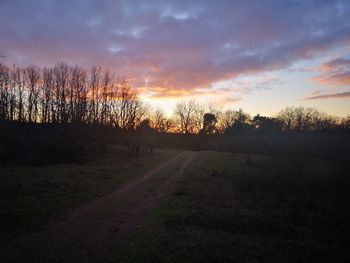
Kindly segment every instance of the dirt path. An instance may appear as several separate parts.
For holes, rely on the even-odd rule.
[[[99,207],[114,199],[118,196],[126,194],[145,181],[181,157],[185,153],[180,153],[163,163],[154,169],[143,175],[137,178],[133,181],[125,185],[121,188],[116,191],[109,194],[101,197],[86,205],[76,209],[69,212],[67,218],[60,222],[53,225],[49,225],[48,228],[58,228],[63,226],[67,224],[73,220],[77,220],[79,218],[84,216],[90,212],[95,210]]]
[[[81,207],[69,213],[66,219],[58,223],[48,225],[38,232],[29,236],[13,242],[3,249],[1,254],[5,258],[0,262],[99,262],[110,253],[113,242],[119,240],[127,235],[131,231],[139,226],[149,211],[153,208],[165,197],[172,191],[173,184],[178,177],[182,175],[184,171],[194,156],[193,152],[179,154],[165,162],[151,171],[137,178],[116,191],[100,198],[87,205]],[[144,187],[152,186],[152,182],[157,174],[166,173],[173,164],[183,158],[184,160],[179,167],[167,177],[159,180],[163,180],[158,188],[149,191]]]

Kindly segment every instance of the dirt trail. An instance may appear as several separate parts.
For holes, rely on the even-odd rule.
[[[178,177],[182,175],[185,169],[193,158],[195,153],[181,153],[170,159],[154,169],[131,182],[114,192],[97,199],[91,203],[81,207],[68,214],[67,218],[59,223],[51,224],[36,233],[12,242],[5,248],[3,248],[1,254],[5,258],[0,262],[101,262],[104,257],[108,256],[113,242],[121,239],[131,231],[139,226],[149,211],[153,208],[165,197],[172,191],[173,184]],[[142,188],[157,174],[163,171],[178,159],[186,157],[177,171],[164,179],[159,188],[149,193]],[[142,193],[146,197],[141,200],[133,198],[132,190],[136,197],[136,192]],[[126,208],[120,208],[121,203],[125,203]]]
[[[101,197],[86,205],[76,209],[69,213],[66,219],[60,222],[53,225],[49,225],[48,228],[57,228],[69,223],[70,221],[75,220],[80,217],[83,217],[91,211],[95,210],[99,207],[103,205],[117,197],[117,196],[126,194],[139,185],[151,177],[182,156],[185,153],[180,153],[163,163],[154,169],[143,175],[137,178],[133,181],[125,185],[121,188],[111,193]]]
[[[154,192],[147,198],[135,206],[130,208],[127,213],[119,216],[117,220],[115,218],[108,223],[106,223],[94,237],[93,239],[85,239],[73,253],[70,250],[65,258],[69,258],[71,262],[76,262],[81,259],[81,256],[84,255],[84,262],[98,262],[98,260],[103,258],[111,252],[110,250],[111,246],[114,241],[122,240],[128,233],[134,229],[138,228],[145,218],[149,211],[155,207],[161,200],[171,193],[173,185],[177,178],[181,176],[195,154],[192,151],[186,158],[175,174],[167,178],[166,180],[158,190]]]

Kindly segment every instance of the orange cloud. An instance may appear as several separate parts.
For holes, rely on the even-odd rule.
[[[174,87],[168,86],[152,86],[148,87],[142,86],[140,87],[136,87],[137,91],[141,94],[149,97],[156,98],[187,98],[190,96],[218,96],[226,94],[231,91],[226,89],[222,90],[215,90],[208,88],[203,88],[179,89]]]

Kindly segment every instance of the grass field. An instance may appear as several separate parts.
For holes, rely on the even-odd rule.
[[[349,224],[340,220],[325,200],[316,200],[310,205],[300,193],[284,190],[290,197],[285,197],[272,189],[259,189],[265,179],[271,182],[271,176],[288,176],[287,172],[279,170],[286,168],[279,158],[266,156],[209,152],[198,152],[185,174],[178,182],[171,196],[153,211],[143,226],[131,234],[128,239],[114,244],[114,254],[109,262],[345,262],[350,259],[348,233],[349,235]],[[318,160],[314,160],[308,164],[302,164],[304,173],[313,169],[313,174],[308,173],[309,176],[315,176],[320,180],[333,172],[333,167]],[[294,172],[302,172],[300,167],[293,163]],[[273,174],[274,172],[284,172],[280,175]],[[287,181],[288,187],[293,183]],[[348,213],[342,209],[341,213]],[[298,181],[303,178],[299,175]]]
[[[114,190],[134,178],[158,165],[177,153],[177,150],[158,150],[156,155],[143,154],[142,158],[132,158],[127,155],[127,149],[122,146],[115,146],[108,149],[101,155],[82,164],[69,164],[34,166],[16,165],[6,165],[0,166],[0,216],[1,244],[32,231],[52,220],[59,220],[64,216],[68,209],[73,209],[96,198]]]
[[[41,166],[11,166],[1,167],[1,218],[2,244],[36,232],[44,233],[42,240],[31,239],[30,255],[25,261],[20,253],[17,262],[39,262],[42,256],[47,260],[54,255],[57,262],[75,262],[79,258],[89,262],[129,262],[345,262],[350,259],[348,235],[349,231],[347,202],[341,202],[348,197],[347,190],[339,186],[347,183],[346,170],[339,169],[330,161],[299,156],[270,156],[203,151],[194,153],[186,152],[182,154],[176,150],[158,150],[155,155],[144,154],[139,158],[129,158],[122,147],[112,147],[102,155],[84,164],[76,164]],[[66,236],[58,238],[53,229],[47,236],[40,228],[50,222],[61,222],[67,213],[128,184],[132,186],[124,195],[116,195],[111,199],[59,229]],[[151,170],[155,173],[136,184],[131,182]],[[171,158],[176,158],[162,167],[153,170]],[[40,246],[42,254],[35,254]],[[82,240],[91,239],[88,243]]]

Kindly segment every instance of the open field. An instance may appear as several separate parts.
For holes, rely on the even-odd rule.
[[[126,148],[121,146],[116,146],[110,148],[100,157],[83,164],[68,164],[33,166],[17,165],[2,165],[0,168],[1,179],[0,190],[1,197],[0,201],[1,207],[1,245],[11,237],[24,234],[48,222],[49,219],[56,218],[59,220],[64,216],[67,209],[73,209],[104,195],[115,190],[134,178],[155,167],[175,155],[177,150],[160,150],[154,155],[146,155],[139,159],[129,157],[126,152]]]
[[[349,227],[347,166],[333,161],[299,156],[273,156],[206,151],[196,152],[164,149],[156,151],[154,155],[142,154],[140,158],[129,158],[124,147],[117,146],[109,148],[97,158],[90,160],[85,164],[68,164],[37,166],[6,165],[1,167],[1,239],[3,262],[226,262],[344,262],[350,260],[348,235]]]
[[[115,243],[111,262],[258,262],[344,262],[349,260],[349,214],[346,209],[348,205],[348,200],[337,200],[338,206],[333,207],[331,198],[346,198],[338,192],[339,196],[333,196],[332,190],[327,188],[324,184],[332,184],[332,180],[328,180],[328,175],[335,175],[333,166],[321,160],[290,160],[292,164],[280,157],[212,152],[198,152],[188,169],[178,182],[171,196],[155,209],[151,213],[143,227],[133,232],[127,240]],[[296,183],[290,178],[271,179],[280,176],[298,176]],[[305,187],[304,193],[300,192],[299,187]],[[309,184],[303,180],[308,177]],[[284,171],[289,167],[290,171]]]
[[[146,0],[129,1],[70,0],[0,0],[0,263],[200,263],[204,262],[267,263],[350,263],[350,0],[319,1],[315,0],[231,0],[212,1]]]

